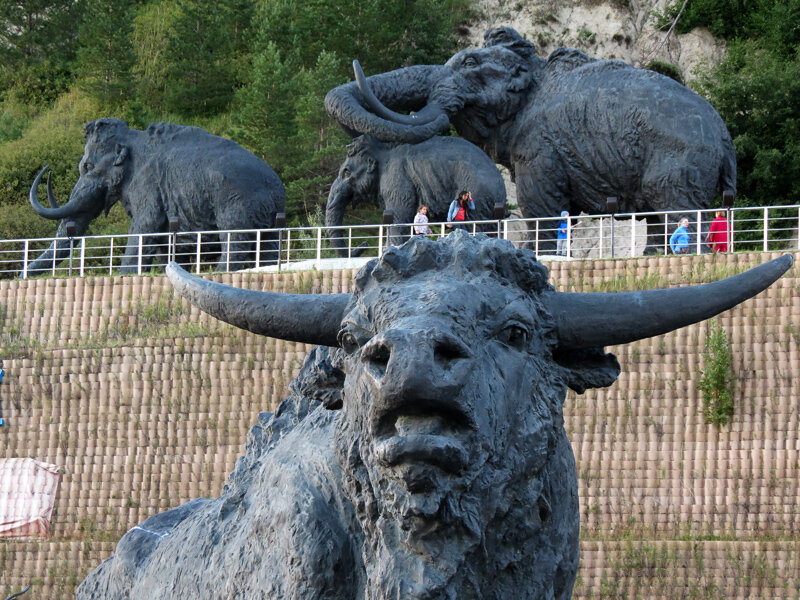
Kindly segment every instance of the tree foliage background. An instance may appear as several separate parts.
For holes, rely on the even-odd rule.
[[[77,178],[76,166],[83,149],[82,124],[101,117],[120,117],[137,129],[159,120],[199,126],[215,134],[230,137],[264,159],[279,173],[288,191],[287,215],[291,223],[304,224],[317,219],[349,139],[324,111],[323,98],[329,89],[352,78],[349,61],[358,57],[369,73],[411,64],[441,62],[456,50],[456,28],[469,19],[470,0],[73,0],[11,0],[0,4],[0,239],[52,235],[56,224],[37,217],[27,205],[28,189],[36,173],[45,163],[51,166],[56,195],[66,199]],[[118,233],[127,230],[125,213],[117,207],[108,218],[97,218],[89,233]]]
[[[279,173],[288,190],[288,222],[301,225],[317,220],[349,139],[325,114],[322,101],[329,88],[352,79],[351,60],[358,57],[368,74],[419,63],[441,63],[457,49],[456,30],[471,18],[471,0],[57,0],[5,0],[0,9],[0,239],[51,235],[56,225],[34,215],[27,205],[27,191],[38,169],[50,163],[57,195],[66,199],[75,181],[83,143],[82,124],[100,117],[119,117],[138,129],[160,119],[200,127],[231,138],[263,158]],[[681,32],[703,25],[729,42],[728,59],[704,73],[698,88],[720,112],[734,137],[739,164],[739,204],[796,204],[800,174],[800,0],[690,0],[677,26]],[[125,232],[127,216],[119,209],[93,223],[90,233]],[[669,3],[664,16],[676,15],[683,1]]]
[[[726,39],[728,43],[728,56],[718,65],[702,74],[697,87],[699,92],[706,96],[722,116],[733,138],[737,154],[738,176],[737,206],[798,204],[800,198],[800,0],[689,0],[676,28],[680,34],[700,26],[708,27],[715,36]],[[668,5],[666,18],[676,16],[684,1],[680,0]]]

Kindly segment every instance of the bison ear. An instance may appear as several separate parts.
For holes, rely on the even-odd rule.
[[[377,167],[377,161],[373,158],[368,156],[367,161],[367,172],[370,173],[374,172]]]
[[[128,147],[121,144],[115,144],[115,152],[116,156],[114,162],[114,166],[120,166],[128,157],[129,151]]]
[[[554,354],[555,362],[563,368],[567,378],[567,385],[579,395],[588,389],[607,387],[613,384],[619,376],[621,370],[618,360],[614,354],[604,352],[602,348],[591,348],[579,350],[557,350]]]

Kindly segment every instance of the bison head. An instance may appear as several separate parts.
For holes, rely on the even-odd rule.
[[[578,529],[577,479],[573,455],[563,427],[562,405],[567,390],[610,385],[619,374],[619,364],[601,347],[653,336],[712,316],[763,290],[793,263],[790,255],[729,279],[699,287],[612,294],[557,293],[547,282],[547,271],[528,250],[515,249],[509,242],[455,232],[439,243],[418,237],[372,261],[358,272],[354,294],[319,296],[273,294],[241,290],[198,279],[171,265],[167,271],[176,289],[200,308],[221,319],[254,332],[284,339],[341,347],[339,366],[345,374],[334,451],[342,468],[344,490],[354,506],[363,534],[368,597],[493,597],[523,584],[531,597],[548,598],[568,596],[577,571]]]

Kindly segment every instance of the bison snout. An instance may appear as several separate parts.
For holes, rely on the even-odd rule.
[[[472,354],[468,346],[451,333],[434,330],[392,330],[377,336],[364,346],[361,357],[371,377],[381,384],[388,377],[402,381],[413,386],[419,377],[423,380],[417,383],[424,387],[436,387],[444,383],[461,383],[468,370],[466,363]]]

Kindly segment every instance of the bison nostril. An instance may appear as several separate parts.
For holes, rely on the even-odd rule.
[[[382,378],[385,374],[386,370],[391,354],[389,346],[382,342],[378,342],[365,347],[362,353],[362,359],[367,363],[368,368],[376,378]]]

